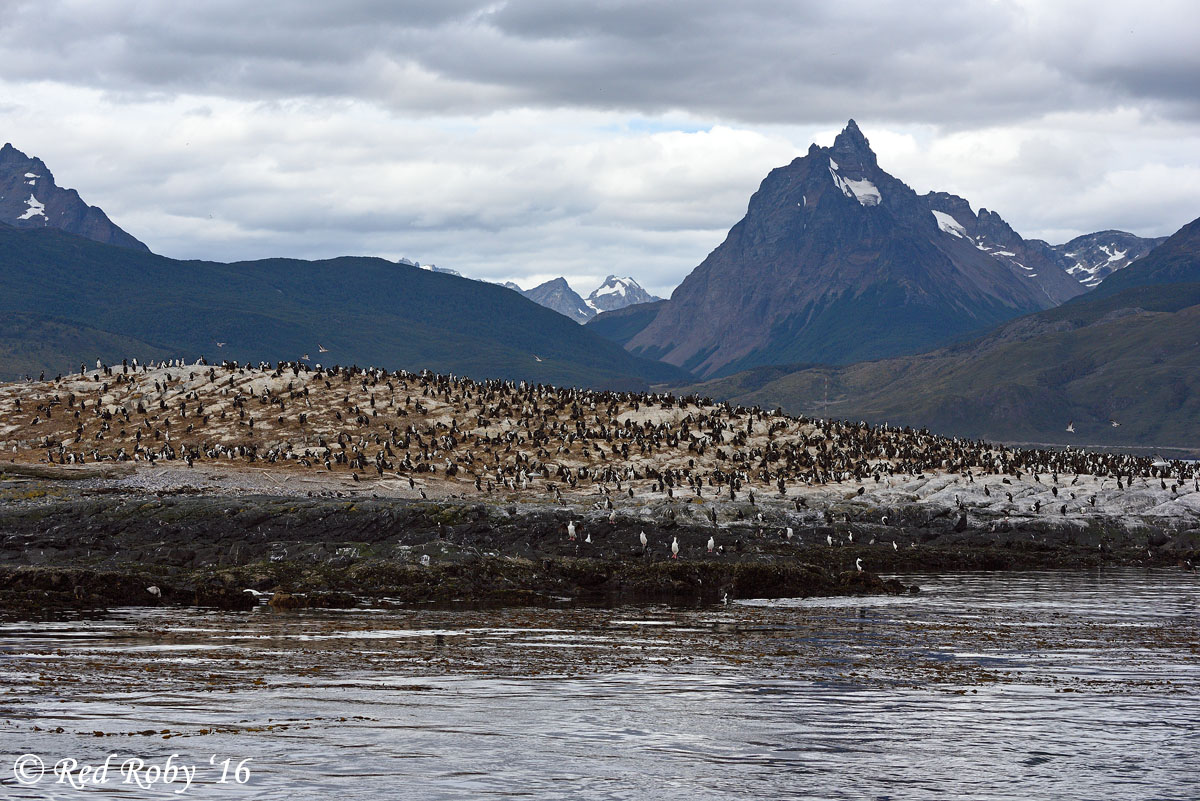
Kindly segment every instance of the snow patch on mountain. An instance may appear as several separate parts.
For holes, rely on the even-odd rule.
[[[938,210],[931,210],[940,229],[945,232],[959,238],[968,238],[964,227],[953,217],[949,214]],[[977,243],[977,247],[982,250],[988,249]]]
[[[1116,250],[1115,247],[1111,251],[1109,247],[1101,245],[1100,248],[1108,257],[1107,262],[1116,262],[1125,258],[1128,250]]]
[[[879,205],[882,199],[880,192],[872,182],[866,179],[857,180],[845,178],[838,173],[838,164],[831,157],[829,171],[835,183],[841,190],[845,196],[857,200],[863,207],[871,207]]]
[[[28,220],[39,215],[44,219],[48,219],[45,214],[44,209],[44,204],[37,200],[37,199],[32,193],[26,202],[28,209],[16,219],[21,220]]]

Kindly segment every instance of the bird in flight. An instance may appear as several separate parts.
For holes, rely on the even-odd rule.
[[[307,361],[310,360],[309,354],[306,353],[301,356],[301,360]]]
[[[322,345],[318,344],[318,352],[321,353],[325,353],[329,352],[328,349],[324,348]]]
[[[222,348],[228,343],[224,342],[216,342],[217,348]]]
[[[537,362],[542,362],[543,360],[535,354],[533,357]]]
[[[1065,430],[1070,433],[1075,433],[1075,431],[1074,426],[1073,421],[1069,421],[1068,425]]]
[[[1112,427],[1118,427],[1122,424],[1112,419],[1110,419],[1110,423]]]

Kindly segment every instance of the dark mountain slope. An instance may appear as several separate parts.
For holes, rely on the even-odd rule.
[[[1027,279],[1039,284],[1053,303],[1058,304],[1084,293],[1088,289],[1067,273],[1060,264],[1059,254],[1042,240],[1025,240],[998,214],[983,207],[975,215],[966,199],[946,193],[932,192],[922,196],[945,233],[967,239],[979,250],[1002,262]]]
[[[666,301],[658,300],[648,303],[638,304],[600,313],[586,323],[589,330],[606,339],[624,345],[634,336],[652,321]]]
[[[174,260],[144,252],[102,245],[52,229],[21,231],[0,225],[0,314],[31,313],[144,343],[150,350],[126,355],[149,358],[165,352],[188,358],[259,360],[296,359],[307,353],[313,362],[374,365],[597,387],[641,387],[686,376],[671,366],[641,360],[565,318],[502,287],[370,258],[342,258],[315,262],[281,259],[229,264]],[[0,377],[44,370],[53,373],[95,361],[98,347],[69,345],[54,349],[42,364],[0,362]],[[23,335],[9,327],[3,350],[11,354],[39,352],[36,332]]]
[[[0,222],[19,228],[55,228],[100,242],[141,251],[149,250],[145,245],[114,224],[100,208],[87,205],[74,189],[64,189],[57,186],[53,174],[40,159],[30,157],[6,143],[0,150]]]

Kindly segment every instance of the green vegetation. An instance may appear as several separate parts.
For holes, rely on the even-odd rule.
[[[1013,321],[983,339],[921,355],[854,364],[846,367],[812,366],[780,372],[780,368],[762,368],[683,388],[706,395],[811,415],[928,427],[941,433],[1009,441],[1060,444],[1200,448],[1200,283],[1135,288],[1092,304],[1071,304]],[[1074,420],[1075,434],[1064,431]]]

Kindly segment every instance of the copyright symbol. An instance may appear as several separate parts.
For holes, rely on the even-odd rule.
[[[39,756],[32,754],[27,754],[20,757],[15,761],[13,771],[16,779],[20,784],[30,785],[38,783],[41,779],[45,771],[44,761]]]

